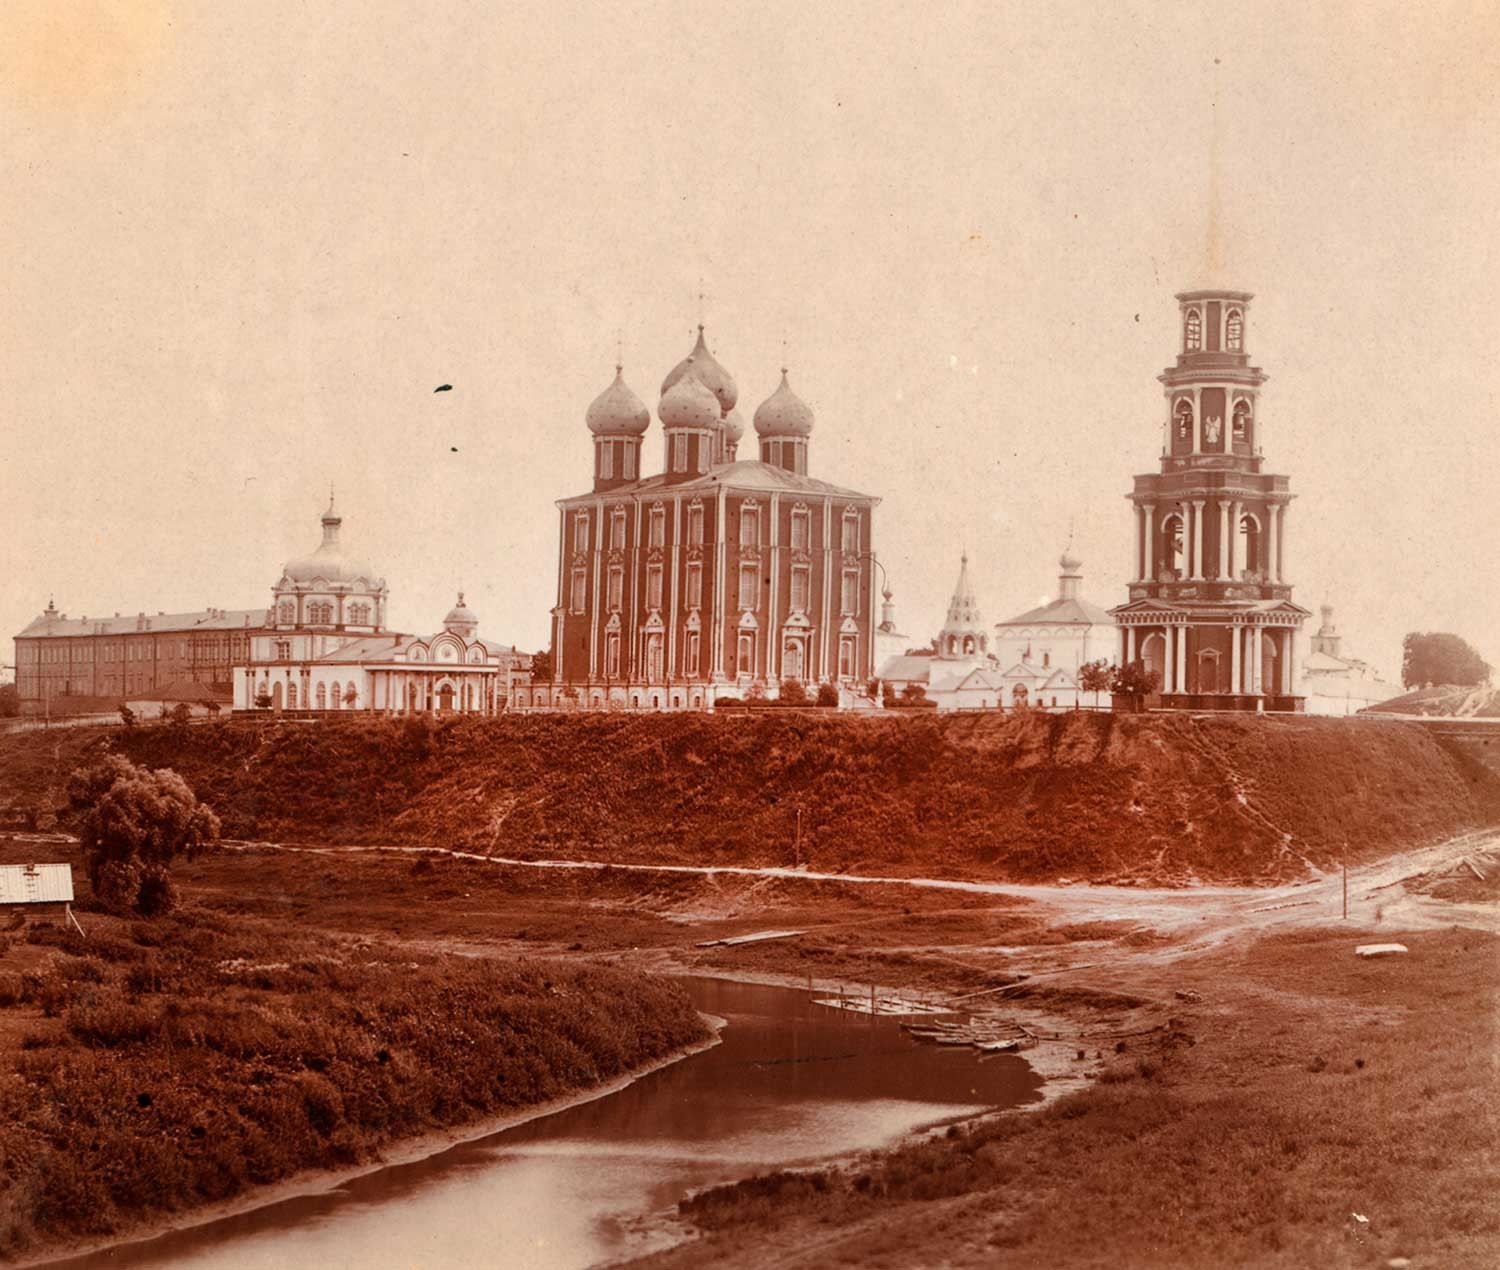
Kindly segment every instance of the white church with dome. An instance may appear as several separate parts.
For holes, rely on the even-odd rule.
[[[287,563],[274,587],[265,630],[251,637],[248,664],[234,668],[234,710],[239,711],[317,712],[358,710],[403,713],[432,711],[493,714],[505,708],[511,669],[526,659],[512,648],[479,637],[478,620],[461,593],[436,634],[420,637],[386,630],[388,592],[385,581],[373,568],[348,553],[339,539],[342,521],[331,500],[321,519],[323,540],[313,554]]]

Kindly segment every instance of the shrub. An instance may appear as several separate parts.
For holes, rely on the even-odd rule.
[[[779,689],[779,700],[786,706],[801,706],[807,704],[808,697],[805,686],[800,680],[794,679],[782,680]]]
[[[823,683],[818,686],[815,704],[820,707],[838,707],[840,703],[839,691],[833,684]]]
[[[143,916],[156,917],[172,911],[178,906],[180,897],[178,889],[166,868],[155,866],[145,870],[142,875],[136,900],[136,907]]]

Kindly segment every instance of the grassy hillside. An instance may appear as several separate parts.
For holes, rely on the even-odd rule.
[[[56,804],[67,770],[91,751],[111,744],[137,761],[179,769],[223,818],[226,835],[300,842],[423,843],[526,857],[567,856],[610,860],[788,864],[796,859],[797,809],[802,809],[800,859],[813,868],[1011,878],[1284,879],[1349,858],[1365,858],[1500,819],[1497,779],[1411,724],[1337,719],[1095,714],[856,718],[768,713],[763,716],[520,716],[489,720],[389,719],[139,728],[13,736],[0,743],[0,785],[13,803]]]

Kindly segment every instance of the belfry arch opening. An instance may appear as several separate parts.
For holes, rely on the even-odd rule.
[[[1159,558],[1161,566],[1171,571],[1174,576],[1182,576],[1184,549],[1183,519],[1180,513],[1173,512],[1163,520]]]
[[[1259,572],[1263,567],[1262,533],[1259,519],[1252,513],[1244,513],[1239,522],[1236,558],[1244,571]]]

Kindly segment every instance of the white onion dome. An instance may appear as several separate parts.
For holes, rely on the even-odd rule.
[[[783,367],[781,381],[775,392],[755,410],[753,422],[756,430],[761,437],[778,436],[808,437],[815,421],[813,411],[790,387],[786,371]]]
[[[1065,573],[1077,573],[1081,568],[1082,562],[1069,546],[1063,553],[1059,560],[1060,569]]]
[[[691,372],[680,377],[665,390],[659,404],[658,413],[663,424],[668,427],[710,428],[720,420],[720,404],[713,392]],[[688,358],[690,371],[693,359]]]
[[[323,530],[323,541],[311,555],[287,562],[283,570],[285,577],[293,582],[309,582],[318,578],[334,584],[350,584],[362,581],[377,587],[383,585],[383,580],[369,564],[347,553],[339,540],[340,520],[331,497],[329,507],[321,519]]]
[[[463,592],[459,591],[456,605],[449,610],[443,621],[444,629],[450,632],[471,638],[477,630],[479,620],[476,614],[466,605]]]
[[[590,405],[586,413],[586,422],[589,430],[597,436],[639,436],[645,434],[650,422],[650,411],[623,380],[622,367],[617,364],[615,379]]]
[[[675,384],[690,373],[714,394],[722,413],[729,413],[738,401],[738,388],[732,376],[713,356],[707,348],[704,336],[704,327],[699,324],[697,341],[691,353],[668,374],[660,387],[663,398]]]
[[[726,414],[722,421],[725,438],[728,442],[736,443],[743,437],[745,428],[743,418],[737,409],[733,409]]]

